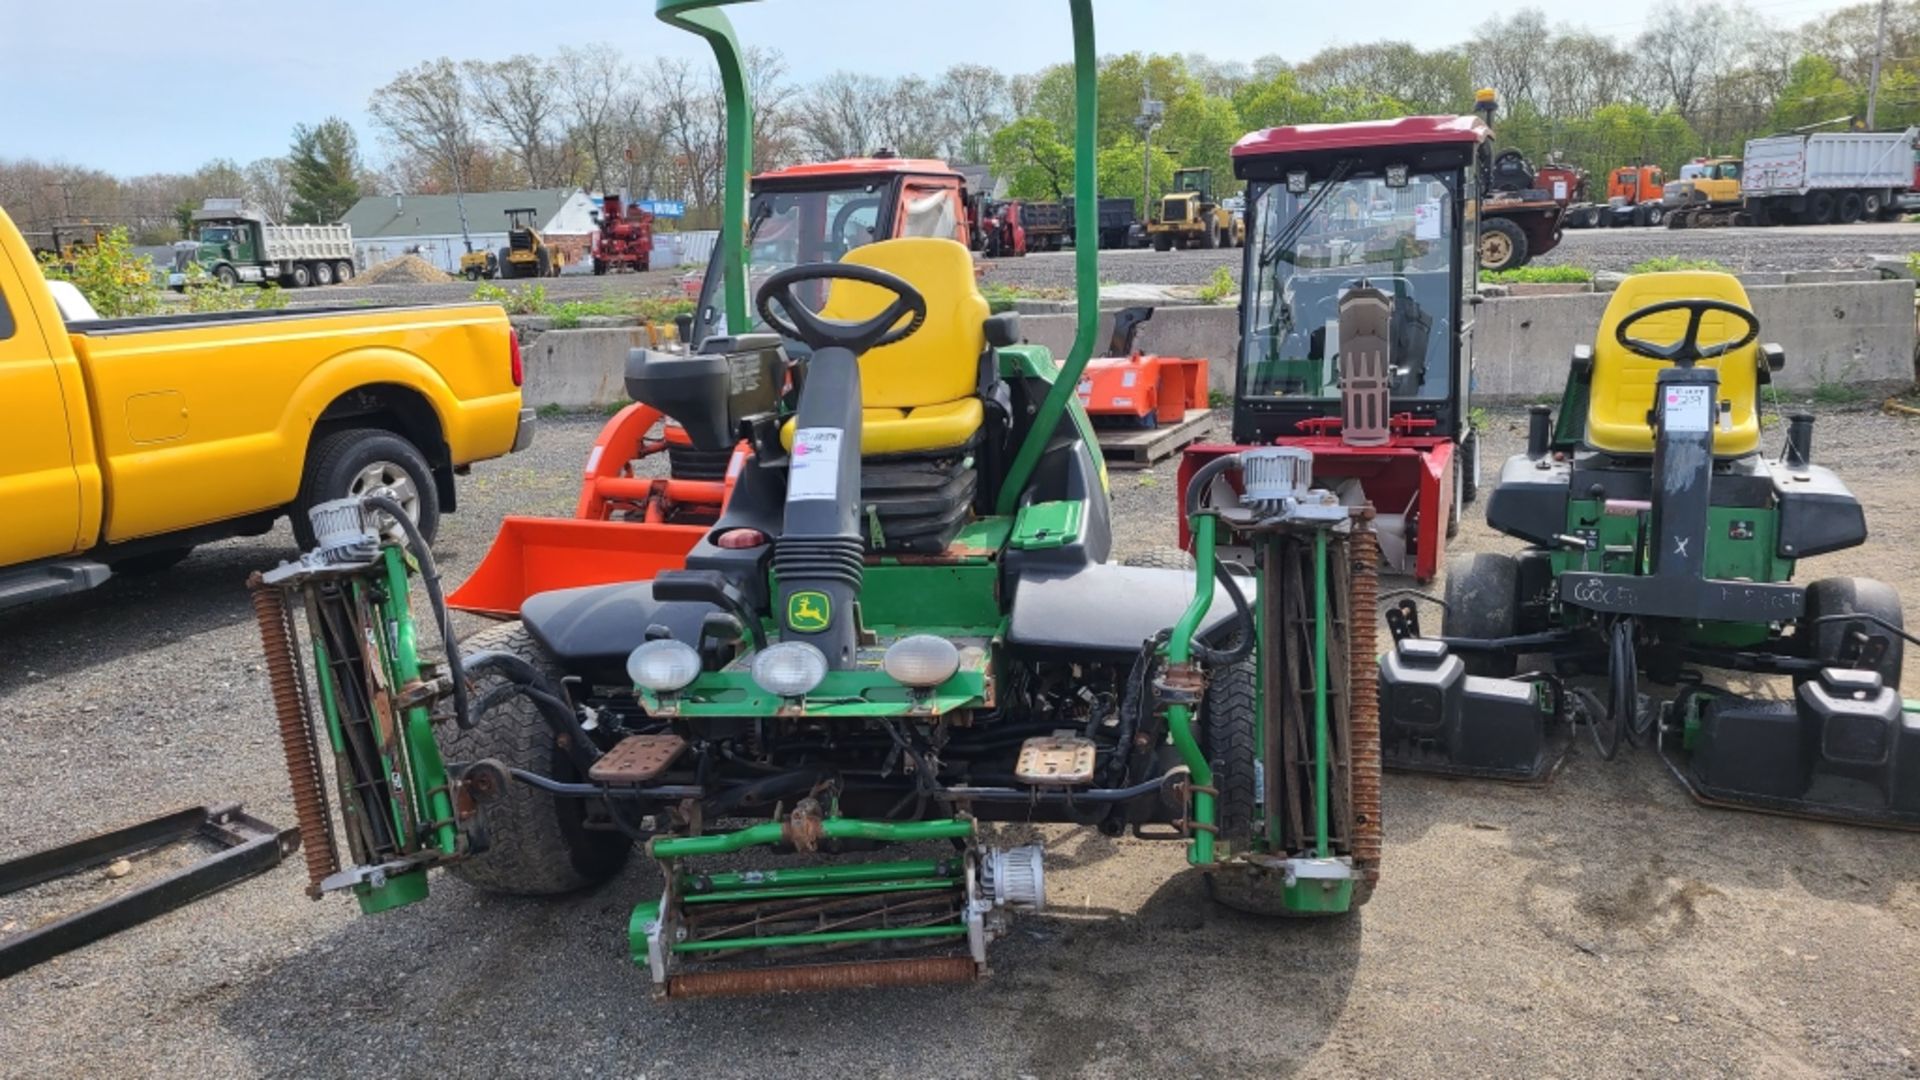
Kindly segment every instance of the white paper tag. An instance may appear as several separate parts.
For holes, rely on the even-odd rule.
[[[1713,411],[1710,390],[1707,386],[1681,386],[1669,386],[1666,392],[1664,420],[1666,430],[1678,433],[1699,433],[1708,431],[1711,427]]]
[[[1566,201],[1568,197],[1567,183],[1563,180],[1556,180],[1553,184],[1553,200],[1562,202]]]
[[[1137,381],[1136,372],[1130,370],[1122,373],[1122,384],[1123,388],[1131,388],[1135,386]]]
[[[843,431],[832,428],[812,428],[796,431],[791,452],[788,480],[788,498],[802,500],[832,500],[836,498]]]
[[[1414,209],[1414,239],[1424,241],[1438,240],[1441,236],[1441,213],[1440,204],[1436,201],[1427,201],[1416,205]]]

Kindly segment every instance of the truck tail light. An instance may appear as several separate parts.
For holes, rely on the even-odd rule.
[[[521,343],[517,331],[510,331],[510,371],[513,385],[517,388],[523,386],[524,376],[524,370]]]

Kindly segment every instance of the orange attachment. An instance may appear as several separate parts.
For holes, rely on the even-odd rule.
[[[681,568],[689,551],[708,530],[706,526],[654,524],[529,517],[506,517],[488,553],[470,577],[446,599],[450,608],[499,617],[514,617],[527,597],[549,590],[652,579],[662,570]]]
[[[1207,361],[1203,358],[1180,358],[1135,352],[1131,356],[1094,359],[1089,362],[1077,390],[1083,406],[1093,416],[1130,416],[1143,422],[1150,416],[1155,424],[1176,423],[1184,419],[1187,410],[1207,406]]]

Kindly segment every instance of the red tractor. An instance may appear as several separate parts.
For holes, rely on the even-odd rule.
[[[1486,229],[1478,176],[1491,133],[1478,116],[1430,116],[1341,124],[1305,124],[1247,134],[1232,150],[1236,176],[1247,181],[1248,233],[1232,431],[1234,445],[1194,445],[1185,452],[1179,471],[1179,491],[1210,461],[1255,446],[1292,446],[1312,450],[1315,484],[1333,489],[1343,504],[1373,506],[1383,568],[1428,581],[1442,565],[1444,545],[1477,487],[1479,448],[1468,417],[1472,369],[1470,326],[1477,246]]]
[[[654,215],[618,194],[609,193],[604,197],[602,210],[593,216],[597,227],[593,235],[591,251],[593,273],[598,275],[625,270],[644,272],[650,268]]]

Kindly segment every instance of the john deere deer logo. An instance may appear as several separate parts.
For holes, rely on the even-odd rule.
[[[818,632],[827,629],[830,619],[830,599],[823,593],[816,591],[804,591],[791,594],[788,604],[788,623],[791,630],[806,633]]]

